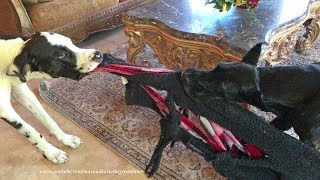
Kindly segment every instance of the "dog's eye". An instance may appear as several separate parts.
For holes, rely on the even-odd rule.
[[[60,59],[64,58],[66,55],[66,53],[62,53],[57,57]]]

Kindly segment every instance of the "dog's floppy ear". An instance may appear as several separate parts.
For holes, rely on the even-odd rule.
[[[6,75],[11,76],[17,76],[20,80],[22,82],[26,82],[26,75],[28,75],[33,71],[38,71],[39,69],[39,63],[37,59],[36,60],[37,54],[37,50],[35,47],[37,38],[39,38],[41,34],[39,33],[35,33],[37,34],[32,35],[32,37],[28,39],[22,48],[20,54],[16,56],[13,62],[9,67],[6,73]]]
[[[25,51],[23,50],[14,60],[12,64],[9,67],[7,71],[6,75],[11,76],[17,76],[20,80],[22,82],[26,82],[26,75],[31,73],[31,66],[29,63],[34,60],[33,59],[31,55]]]
[[[257,44],[249,50],[247,54],[243,57],[242,62],[243,63],[251,65],[256,66],[259,59],[259,58],[261,51],[262,45],[265,43],[259,43]]]

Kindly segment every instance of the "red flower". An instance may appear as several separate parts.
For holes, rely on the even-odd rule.
[[[246,0],[248,1],[244,4],[236,7],[238,7],[243,9],[247,9],[247,6],[251,8],[255,8],[258,4],[259,0]]]

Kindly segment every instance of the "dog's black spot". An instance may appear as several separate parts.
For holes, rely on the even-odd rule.
[[[30,136],[28,132],[26,132],[25,135],[28,139]]]
[[[35,143],[32,145],[37,146],[38,143]]]
[[[8,121],[7,118],[2,117],[0,118],[4,120],[8,123],[10,122]]]
[[[11,124],[14,128],[19,129],[22,127],[22,124],[15,121],[16,122],[14,122]]]
[[[22,127],[22,124],[16,121],[9,121],[9,120],[5,118],[1,118],[4,120],[9,124],[14,127],[14,128],[19,129]]]
[[[42,138],[42,135],[40,133],[40,138]]]

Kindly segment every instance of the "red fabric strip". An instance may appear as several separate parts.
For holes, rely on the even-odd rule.
[[[226,130],[222,127],[210,120],[209,120],[215,134],[213,137],[209,132],[206,127],[197,115],[190,111],[186,109],[180,111],[176,110],[181,114],[181,122],[180,127],[188,131],[191,131],[200,137],[208,143],[212,147],[218,152],[225,151],[227,150],[224,145],[229,143],[231,146],[230,153],[233,155],[238,156],[242,153],[239,152],[242,151],[247,154],[252,158],[262,158],[266,155],[258,148],[252,144],[246,144],[246,151],[244,148],[245,146],[240,143],[234,136],[230,131]],[[155,74],[153,73],[166,73],[175,72],[172,70],[162,68],[158,68],[135,66],[116,64],[111,64],[104,67],[95,69],[94,72],[107,72],[128,75]],[[145,85],[141,85],[142,87],[149,95],[155,102],[160,111],[164,116],[168,116],[170,112],[168,108],[165,103],[165,98],[163,97],[157,92],[150,87]],[[190,119],[183,115],[184,110],[190,112],[189,114],[191,114],[193,119],[194,119],[201,125],[204,132],[195,125]]]

